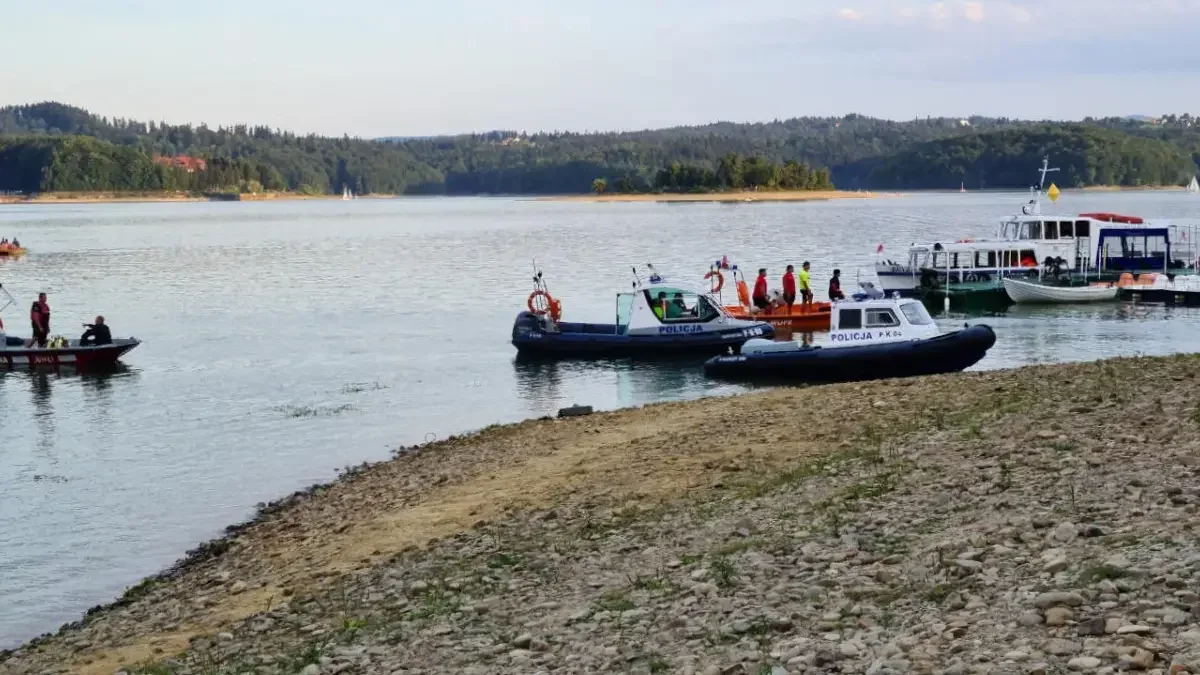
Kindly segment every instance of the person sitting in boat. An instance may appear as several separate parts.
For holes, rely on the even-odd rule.
[[[689,315],[689,311],[687,307],[682,293],[677,291],[673,296],[670,303],[666,305],[665,316],[666,320],[681,319]]]
[[[20,241],[15,238],[14,238],[11,243],[13,248],[19,249],[21,246],[19,242]]]
[[[752,300],[754,307],[761,311],[769,308],[770,304],[768,289],[767,272],[766,268],[760,268],[753,291]]]
[[[80,338],[80,346],[95,346],[112,344],[112,338],[110,329],[106,324],[103,316],[96,316],[93,324],[84,324],[86,330]]]
[[[783,295],[783,299],[789,314],[791,314],[797,293],[796,280],[794,273],[794,266],[789,264],[786,268],[786,271],[782,278]]]
[[[828,293],[830,301],[839,300],[844,300],[845,296],[841,289],[840,280],[840,269],[834,269],[833,274],[829,282],[829,286]]]
[[[661,321],[665,318],[667,306],[667,297],[665,292],[660,291],[657,296],[655,301],[652,306],[652,310],[658,319]]]

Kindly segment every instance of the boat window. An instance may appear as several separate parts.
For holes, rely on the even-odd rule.
[[[1059,224],[1059,232],[1060,238],[1070,238],[1074,236],[1073,221],[1061,221]]]
[[[996,251],[980,251],[976,252],[975,261],[975,268],[992,268],[996,267]]]
[[[934,323],[923,305],[919,302],[908,302],[899,306],[911,325],[926,325]]]
[[[1090,222],[1087,220],[1077,220],[1075,223],[1075,237],[1077,238],[1090,237]]]
[[[900,324],[898,319],[891,309],[885,308],[873,308],[866,310],[867,324],[867,328],[878,328],[899,326]]]
[[[838,325],[840,330],[857,329],[862,328],[862,323],[861,310],[857,309],[841,309],[839,312],[839,320]]]
[[[618,333],[623,333],[629,324],[633,307],[634,295],[630,293],[618,293],[616,306]]]
[[[1019,239],[1041,239],[1041,223],[1038,221],[1030,221],[1023,224],[1024,226]]]
[[[1039,263],[1038,264],[1036,253],[1034,250],[1022,250],[1019,255],[1019,263],[1021,267],[1037,267]]]
[[[1058,221],[1046,221],[1044,224],[1044,239],[1058,239]]]
[[[710,320],[716,317],[717,311],[695,293],[679,289],[659,286],[644,291],[647,300],[655,316],[664,323],[696,323]]]

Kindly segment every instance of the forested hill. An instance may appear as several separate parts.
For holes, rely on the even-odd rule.
[[[1052,177],[1059,186],[1070,187],[1097,185],[1171,185],[1186,182],[1196,173],[1197,167],[1191,155],[1179,147],[1161,140],[1133,136],[1116,130],[1078,125],[1045,126],[967,135],[916,144],[908,149],[880,158],[871,158],[841,168],[844,173],[851,173],[872,187],[892,189],[944,189],[962,184],[972,189],[1019,186],[1032,182],[1033,168],[1047,155],[1060,170]]]
[[[957,188],[961,181],[971,187],[1024,187],[1035,179],[1035,170],[1044,154],[1064,170],[1055,180],[1062,186],[1182,183],[1195,171],[1200,155],[1200,128],[1190,116],[1168,116],[1154,123],[1124,119],[1089,120],[1079,125],[990,118],[937,118],[900,122],[851,115],[837,118],[801,118],[763,123],[726,123],[620,133],[536,133],[498,132],[450,137],[373,140],[304,136],[260,126],[209,127],[109,119],[58,102],[0,108],[0,191],[101,190],[287,190],[336,194],[346,186],[358,193],[454,194],[508,193],[517,194],[585,193],[598,184],[628,190],[662,190],[664,175],[720,176],[722,158],[738,156],[754,167],[808,167],[842,189]],[[694,189],[737,189],[723,181],[701,181]],[[828,180],[805,182],[811,188],[828,187]]]

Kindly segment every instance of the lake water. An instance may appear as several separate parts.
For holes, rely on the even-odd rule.
[[[117,336],[135,335],[145,343],[126,358],[127,369],[107,377],[14,373],[0,377],[0,649],[53,628],[173,562],[186,550],[251,514],[255,504],[334,476],[336,468],[389,456],[389,449],[493,424],[544,415],[576,402],[604,409],[742,391],[706,381],[699,367],[616,364],[516,365],[509,341],[512,320],[524,303],[535,258],[570,320],[604,321],[613,316],[613,294],[630,283],[629,265],[653,262],[660,273],[699,280],[712,260],[726,254],[747,268],[768,267],[774,279],[786,264],[812,261],[814,282],[822,290],[832,267],[841,267],[849,289],[858,267],[868,268],[881,241],[894,256],[912,240],[990,236],[998,220],[1020,207],[1022,194],[927,195],[807,204],[739,204],[563,203],[510,199],[425,199],[247,203],[28,205],[0,207],[0,236],[18,237],[33,251],[23,260],[0,262],[0,280],[20,301],[2,314],[11,332],[25,334],[27,306],[42,289],[50,294],[54,332],[75,335],[95,313],[104,313]],[[1014,311],[990,319],[999,342],[978,368],[1200,350],[1200,311],[1113,305]],[[1200,201],[1182,193],[1067,193],[1058,207],[1071,211],[1118,211],[1177,218],[1200,218]]]

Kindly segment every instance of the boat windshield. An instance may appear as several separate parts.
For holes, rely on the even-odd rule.
[[[696,323],[710,321],[718,316],[719,312],[704,296],[685,290],[660,286],[645,290],[646,299],[658,319],[664,323]]]
[[[923,304],[919,302],[908,302],[900,305],[900,309],[908,320],[910,324],[919,326],[932,324],[933,320],[929,315]]]

